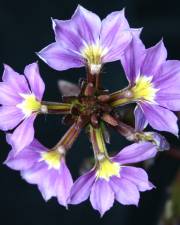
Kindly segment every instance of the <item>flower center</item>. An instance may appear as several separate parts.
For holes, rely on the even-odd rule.
[[[102,46],[98,43],[99,44],[94,44],[85,46],[82,51],[82,55],[87,61],[88,65],[90,68],[92,74],[95,74],[99,72],[101,68],[102,62],[102,57],[107,53],[107,49],[106,48],[102,48]]]
[[[42,151],[41,156],[42,160],[43,160],[48,164],[49,168],[59,169],[60,167],[61,154],[58,151],[54,150],[55,151],[43,152]]]
[[[25,115],[25,117],[29,117],[33,112],[38,112],[41,108],[41,104],[40,102],[36,100],[36,98],[34,94],[21,94],[21,95],[24,99],[20,104],[16,105],[16,107],[20,108]]]
[[[109,158],[105,158],[99,161],[99,167],[96,173],[96,175],[98,178],[102,178],[106,180],[110,180],[108,179],[112,176],[118,176],[119,178],[120,174],[120,167],[119,163],[113,162],[108,159]]]
[[[144,100],[152,102],[154,102],[155,97],[156,95],[156,91],[157,93],[158,89],[155,89],[152,82],[152,77],[140,76],[136,82],[136,84],[131,90],[133,94],[133,98],[137,100]]]

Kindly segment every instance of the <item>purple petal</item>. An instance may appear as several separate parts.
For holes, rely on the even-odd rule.
[[[124,13],[124,9],[120,11],[114,12],[110,14],[102,21],[102,25],[100,37],[100,41],[103,47],[109,49],[109,51],[105,57],[104,56],[103,62],[106,62],[118,60],[123,51],[127,46],[130,42],[132,38],[130,31],[129,25],[126,19]]]
[[[179,80],[180,68],[180,61],[178,60],[166,60],[161,66],[157,72],[155,77],[153,77],[153,80],[157,88],[168,88],[169,86],[169,81],[171,86],[174,82],[175,87],[176,86],[178,82],[178,86],[179,85],[180,79]]]
[[[5,164],[12,169],[17,170],[24,170],[28,169],[33,166],[33,165],[39,158],[39,153],[36,152],[37,149],[32,149],[31,145],[26,148],[18,154],[14,154],[16,153],[12,150],[10,151],[6,160],[4,163]]]
[[[167,57],[167,51],[164,45],[163,41],[160,41],[159,43],[152,47],[146,50],[146,56],[144,60],[144,62],[141,68],[141,74],[144,75],[148,76],[153,76],[157,71],[160,67],[162,63],[164,63]]]
[[[55,197],[56,196],[55,183],[58,178],[57,179],[58,175],[58,172],[54,170],[50,169],[48,170],[46,170],[46,172],[43,177],[39,180],[38,185],[38,187],[45,201],[47,201],[53,197]]]
[[[68,200],[70,193],[71,187],[72,189],[73,182],[71,174],[64,161],[63,159],[61,162],[61,165],[59,173],[60,173],[55,185],[56,187],[57,197],[59,204],[63,205],[63,206],[67,207]]]
[[[48,174],[48,169],[46,164],[44,162],[41,162],[37,163],[29,169],[27,170],[22,170],[21,173],[22,178],[26,180],[27,182],[31,184],[35,184],[40,185],[43,181],[44,177],[46,177],[47,172]]]
[[[14,128],[23,120],[24,116],[20,109],[19,109],[14,106],[3,106],[1,107],[0,108],[0,129],[5,131],[10,130]]]
[[[79,38],[83,39],[86,43],[87,44],[91,44],[96,43],[99,39],[100,32],[101,26],[101,21],[99,17],[94,13],[86,9],[79,5],[76,10],[72,18],[72,19],[76,25],[77,32],[79,36]]]
[[[40,157],[40,153],[39,152],[43,151],[47,151],[47,150],[38,140],[34,139],[31,143],[30,145],[25,148],[18,154],[17,155],[13,148],[9,153],[7,158],[5,162],[3,163],[5,164],[12,169],[17,170],[24,170],[28,169],[33,166],[33,164],[37,162],[38,161]],[[7,142],[11,145],[11,138],[12,134],[7,134],[6,137]]]
[[[148,123],[146,119],[144,114],[139,106],[136,106],[135,111],[134,109],[135,121],[135,127],[136,131],[142,131],[147,127]]]
[[[40,143],[37,139],[33,139],[33,140],[30,145],[27,146],[28,149],[32,151],[36,151],[39,152],[44,151],[48,151],[48,149]],[[6,142],[10,145],[12,145],[12,143],[11,139],[12,135],[11,133],[7,133],[6,136]]]
[[[150,136],[151,134],[157,146],[159,151],[169,150],[170,149],[170,145],[164,136],[156,132],[147,132],[145,133],[150,133]]]
[[[80,55],[69,50],[64,49],[59,43],[53,43],[42,49],[38,54],[38,56],[44,61],[51,67],[57,70],[61,71],[72,68],[76,67],[80,67],[84,66],[84,63],[82,58]]]
[[[166,131],[171,133],[177,136],[178,134],[177,118],[174,113],[164,108],[157,105],[147,104],[144,103],[140,105],[149,123],[153,128],[158,130],[161,131]]]
[[[114,162],[115,161],[118,162],[121,164],[131,163],[135,163],[139,162],[152,158],[156,155],[157,151],[155,146],[151,143],[147,142],[142,142],[140,143],[136,143],[128,146],[121,150],[116,156],[112,158]]]
[[[125,71],[125,73],[130,84],[132,85],[135,83],[136,79],[140,74],[140,68],[144,59],[145,55],[145,47],[139,37],[141,29],[138,30],[133,32],[133,37],[131,42],[125,50],[123,55],[121,57],[121,62]]]
[[[25,69],[24,73],[26,77],[27,78],[30,85],[31,90],[39,101],[41,101],[42,98],[44,93],[45,87],[45,85],[40,75],[38,65],[37,63],[33,63],[25,67]]]
[[[18,94],[22,94],[20,93],[26,94],[30,93],[30,92],[27,81],[26,80],[24,76],[22,75],[20,75],[13,70],[10,66],[6,65],[4,65],[4,71],[3,76],[2,78],[5,83],[9,85],[10,89],[11,87],[13,91]]]
[[[158,93],[157,94],[156,101],[162,106],[174,111],[179,111],[180,109],[180,65],[180,61],[176,60],[169,60],[162,64],[155,77],[153,82],[155,85],[157,89],[159,89]]]
[[[71,190],[70,199],[69,203],[72,204],[78,204],[88,199],[89,196],[91,191],[92,186],[95,181],[96,175],[95,177],[95,172],[94,170],[78,178],[75,182]]]
[[[0,82],[0,104],[8,106],[15,106],[22,101],[22,97],[21,96],[20,97],[18,93],[14,92],[14,88],[13,88],[6,82]]]
[[[126,179],[122,178],[120,178],[113,176],[110,180],[111,189],[112,188],[115,194],[115,197],[117,201],[124,205],[134,205],[138,206],[139,199],[140,197],[139,192],[135,184],[134,184]]]
[[[156,98],[156,102],[161,106],[173,111],[180,111],[180,94],[178,93],[179,91],[179,86],[178,88],[174,87],[170,87],[168,88],[166,93],[164,93],[160,91],[157,94]],[[177,93],[172,93],[172,91],[176,92]]]
[[[142,191],[150,190],[154,188],[154,186],[149,182],[147,173],[143,169],[134,167],[127,166],[123,166],[125,167],[122,167],[120,173],[122,178],[126,179],[130,181],[137,186],[138,190],[144,192]]]
[[[61,45],[66,49],[70,49],[73,51],[80,52],[80,51],[83,46],[83,40],[79,35],[77,32],[77,24],[72,20],[74,19],[68,20],[59,20],[55,19],[51,22],[53,22],[53,30],[54,28],[56,42],[57,42]]]
[[[36,115],[33,115],[23,121],[20,125],[16,128],[11,137],[11,143],[13,148],[16,153],[18,153],[22,150],[32,142],[34,138],[34,129],[33,124],[36,117]]]
[[[112,43],[112,48],[109,49],[107,54],[103,57],[102,61],[103,63],[115,61],[120,59],[120,57],[124,52],[125,49],[129,44],[132,38],[132,36],[130,32],[131,31],[121,31],[123,32],[119,33],[117,38],[119,41],[118,45],[115,44],[117,43]]]
[[[101,218],[104,214],[104,213],[112,207],[114,202],[114,194],[109,184],[106,180],[102,179],[97,179],[97,180],[94,184],[92,188],[92,190],[90,196],[90,201],[94,209],[98,210],[101,215]]]

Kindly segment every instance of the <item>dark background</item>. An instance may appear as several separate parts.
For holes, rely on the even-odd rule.
[[[70,18],[76,8],[78,3],[95,12],[103,19],[109,13],[126,7],[126,15],[131,27],[144,27],[142,38],[147,46],[153,45],[163,37],[166,46],[168,50],[170,59],[180,59],[180,4],[179,0],[164,1],[165,0],[109,0],[91,0],[87,1],[83,0],[36,0],[26,1],[0,0],[0,72],[3,72],[3,63],[7,63],[17,71],[22,73],[25,66],[30,63],[39,60],[40,70],[43,78],[46,84],[46,91],[44,99],[53,101],[57,101],[61,98],[57,86],[58,79],[65,79],[69,81],[77,82],[79,78],[85,76],[84,69],[74,69],[62,72],[55,71],[38,59],[35,53],[50,43],[54,40],[50,17],[62,19],[66,19]],[[79,224],[93,225],[100,224],[104,225],[108,224],[139,225],[156,225],[164,206],[165,200],[168,196],[167,189],[174,177],[179,165],[178,160],[171,157],[164,153],[157,157],[155,164],[151,167],[149,172],[151,181],[157,186],[156,190],[142,194],[140,204],[138,208],[131,206],[125,207],[119,204],[115,204],[113,208],[101,219],[98,214],[91,207],[89,201],[77,206],[71,206],[68,211],[62,207],[53,199],[45,203],[36,187],[25,183],[20,177],[19,173],[11,170],[2,164],[6,157],[10,147],[6,144],[4,135],[1,131],[0,136],[0,224],[9,225],[64,225]],[[47,146],[52,146],[56,143],[67,128],[61,125],[61,118],[56,116],[41,116],[36,121],[36,135],[41,142]],[[78,176],[79,168],[83,162],[84,158],[89,157],[92,153],[87,137],[82,133],[80,139],[76,142],[68,156],[68,164],[71,169],[74,179]],[[126,82],[121,75],[123,72],[119,62],[107,64],[104,69],[104,86],[112,91],[125,86]],[[125,145],[125,141],[117,136],[113,135],[112,144],[108,149],[116,151]],[[169,136],[169,140],[173,146],[178,147],[179,144],[176,138]]]

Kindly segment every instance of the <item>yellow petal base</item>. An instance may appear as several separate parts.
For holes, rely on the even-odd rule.
[[[37,100],[34,94],[21,94],[21,96],[25,99],[19,104],[15,106],[19,108],[20,108],[25,115],[25,117],[29,117],[33,112],[38,112],[41,108],[41,103],[38,101]]]
[[[96,173],[96,175],[98,178],[102,178],[106,180],[110,180],[108,179],[112,176],[118,176],[119,178],[120,174],[120,167],[119,163],[113,162],[109,160],[111,159],[105,158],[100,161],[99,162],[99,167]]]
[[[131,90],[133,95],[133,99],[138,100],[145,100],[150,102],[154,102],[156,94],[156,93],[158,90],[159,89],[155,89],[152,82],[152,77],[140,76],[137,80],[135,85]]]
[[[60,167],[61,160],[61,156],[59,152],[57,151],[48,151],[50,152],[45,152],[41,153],[42,160],[43,160],[48,164],[49,168],[59,169]]]

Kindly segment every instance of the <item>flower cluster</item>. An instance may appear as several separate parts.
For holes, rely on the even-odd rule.
[[[138,205],[140,193],[154,188],[153,184],[149,181],[147,173],[143,169],[128,164],[134,164],[154,157],[160,151],[169,150],[169,144],[163,136],[156,132],[144,131],[148,125],[156,130],[169,132],[178,136],[177,116],[171,111],[180,111],[180,60],[167,60],[167,52],[162,40],[153,47],[146,49],[140,37],[142,29],[131,29],[125,17],[124,10],[113,12],[102,20],[95,14],[79,5],[70,20],[63,20],[51,19],[55,36],[55,42],[47,46],[38,53],[39,57],[51,67],[59,71],[77,67],[86,67],[86,79],[81,80],[79,86],[63,81],[58,82],[63,96],[61,102],[42,101],[45,87],[40,75],[37,63],[33,63],[25,67],[24,75],[20,75],[8,65],[4,65],[4,71],[0,85],[0,129],[6,132],[7,142],[12,148],[5,162],[8,167],[20,171],[21,175],[29,184],[36,184],[46,202],[53,197],[57,198],[59,204],[66,207],[70,204],[79,204],[89,198],[93,208],[99,211],[101,216],[112,207],[115,200],[124,205]],[[74,183],[70,172],[66,164],[66,154],[78,137],[82,129],[86,130],[93,148],[94,160],[94,165],[91,170],[78,178]],[[56,145],[49,149],[43,146],[35,137],[33,123],[39,114],[46,114],[63,115],[63,123],[69,126],[68,130]],[[129,85],[121,90],[111,93],[103,88],[101,82],[103,65],[108,62],[118,61],[122,63]],[[109,142],[108,129],[112,128],[128,140],[134,143],[126,147],[114,156],[110,156],[105,145]],[[128,104],[135,105],[134,111],[135,125],[126,124],[122,117],[118,112],[123,106]],[[117,71],[116,76],[120,76]]]

